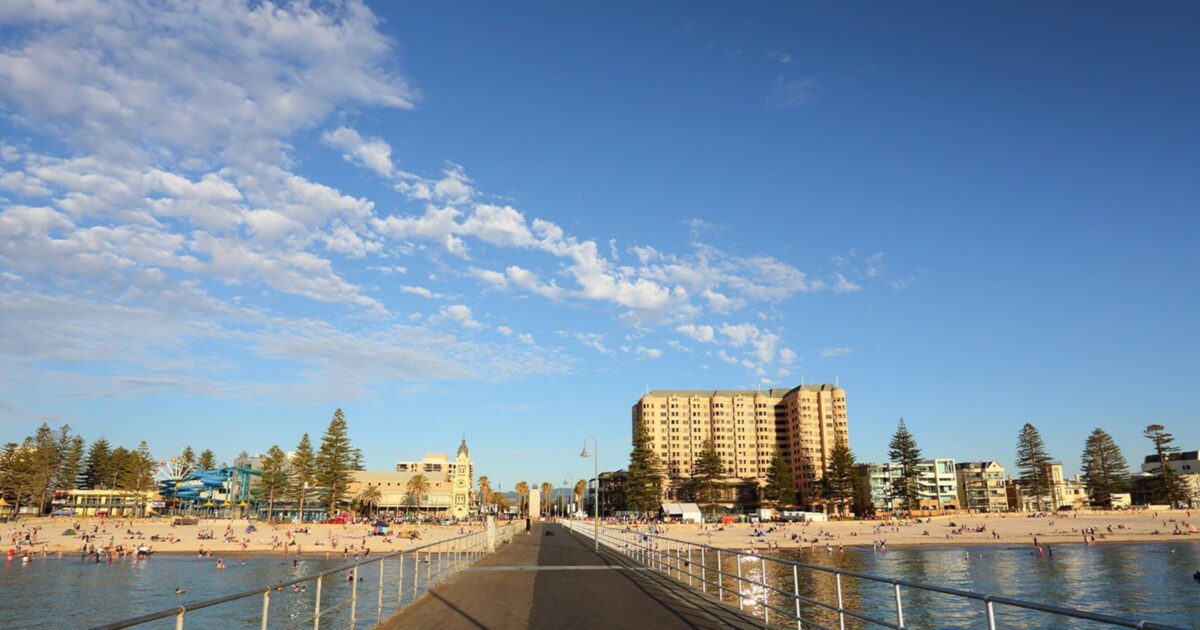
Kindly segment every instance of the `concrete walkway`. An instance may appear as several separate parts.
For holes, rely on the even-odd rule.
[[[402,628],[437,628],[441,630],[500,630],[530,628],[653,628],[657,630],[700,628],[762,628],[761,623],[650,570],[643,569],[612,553],[593,553],[590,542],[555,524],[534,524],[532,537],[518,534],[511,543],[447,581],[378,627],[387,630]]]

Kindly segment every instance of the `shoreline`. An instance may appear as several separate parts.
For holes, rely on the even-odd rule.
[[[885,542],[888,549],[931,547],[957,548],[987,546],[1032,547],[1035,543],[1045,545],[1085,544],[1085,535],[1093,540],[1091,544],[1200,542],[1200,513],[1191,509],[1153,512],[1093,512],[1032,518],[1027,514],[971,514],[923,517],[919,521],[872,521],[850,520],[805,523],[785,522],[718,524],[646,524],[610,525],[620,531],[629,526],[633,531],[648,533],[653,526],[659,535],[683,542],[757,553],[764,552],[767,546],[801,552],[832,546],[872,548],[876,542]]]

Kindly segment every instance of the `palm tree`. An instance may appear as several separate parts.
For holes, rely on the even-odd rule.
[[[481,505],[481,513],[486,511],[485,509],[492,495],[492,489],[490,483],[490,479],[486,476],[481,476],[478,480],[479,493]]]
[[[524,481],[520,481],[515,485],[515,490],[518,494],[522,504],[519,506],[518,516],[524,508],[524,501],[529,491],[529,487],[528,483]]]
[[[491,499],[492,503],[496,505],[499,510],[506,512],[509,507],[507,497],[501,492],[496,491],[492,493]]]
[[[377,511],[378,505],[382,498],[382,494],[379,488],[373,485],[369,485],[361,491],[356,498],[360,508],[365,510],[367,514],[371,514]]]
[[[407,493],[417,505],[418,513],[420,512],[420,508],[421,498],[428,493],[430,487],[430,483],[424,475],[418,474],[410,478],[406,485],[406,489]]]
[[[582,508],[582,501],[588,485],[588,481],[585,479],[579,479],[574,486],[574,490],[576,510],[581,512]]]
[[[543,482],[540,487],[542,493],[545,497],[543,511],[548,512],[550,511],[550,499],[553,489],[553,485],[548,482]]]

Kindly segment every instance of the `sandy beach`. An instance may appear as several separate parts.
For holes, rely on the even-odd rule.
[[[1,524],[0,553],[7,556],[8,550],[16,548],[14,534],[23,540],[27,532],[33,539],[33,529],[37,529],[33,549],[50,553],[80,553],[85,543],[82,535],[86,534],[97,548],[113,545],[128,548],[145,544],[155,553],[194,554],[204,550],[217,554],[256,553],[349,555],[369,549],[372,554],[406,550],[483,529],[479,523],[446,526],[427,524],[401,524],[392,529],[393,533],[417,530],[420,539],[409,539],[398,536],[372,536],[368,524],[307,524],[302,527],[291,524],[274,524],[236,519],[203,519],[196,525],[171,525],[171,519],[98,519],[94,518],[42,517]],[[77,524],[81,526],[74,535],[64,533]],[[246,532],[247,526],[252,524],[256,531]],[[22,551],[31,547],[22,544]],[[201,538],[209,533],[212,538]]]
[[[1194,509],[1150,512],[1088,512],[1032,518],[1027,514],[981,514],[944,516],[920,519],[919,523],[908,521],[835,521],[809,523],[749,523],[718,525],[675,524],[654,526],[670,538],[730,549],[765,549],[776,546],[782,549],[831,545],[872,547],[878,541],[885,541],[888,547],[945,546],[1012,544],[1052,544],[1084,544],[1084,529],[1093,529],[1096,543],[1137,542],[1199,541],[1200,514]],[[648,525],[634,526],[639,530],[648,529]]]

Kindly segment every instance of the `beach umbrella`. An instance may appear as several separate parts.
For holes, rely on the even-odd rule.
[[[201,505],[204,507],[214,507],[215,505],[212,501],[208,501]]]
[[[6,501],[3,497],[0,497],[0,507],[9,507],[12,505]]]

